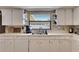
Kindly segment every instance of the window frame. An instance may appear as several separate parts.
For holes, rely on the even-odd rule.
[[[30,16],[29,19],[29,25],[31,25],[31,22],[49,22],[50,26],[50,28],[48,29],[41,29],[44,30],[51,30],[51,12],[49,11],[39,11],[42,12],[49,12],[50,14],[50,21],[30,21]],[[40,12],[38,11],[30,11],[29,17],[31,13],[32,12]],[[32,29],[35,30],[40,30],[38,29]]]

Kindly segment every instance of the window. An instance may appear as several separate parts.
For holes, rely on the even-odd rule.
[[[30,12],[30,21],[50,21],[50,12]]]
[[[29,22],[30,20],[30,25],[32,29],[50,29],[50,12],[41,12],[35,11],[37,12],[30,12],[30,19]]]

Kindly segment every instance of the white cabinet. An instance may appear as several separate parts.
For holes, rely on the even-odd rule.
[[[23,25],[23,10],[21,9],[1,9],[2,13],[2,25]]]
[[[79,52],[79,40],[72,40],[72,52]]]
[[[70,8],[66,9],[65,10],[65,19],[66,25],[73,25],[72,22],[73,24],[72,14],[73,16],[72,11],[72,9]]]
[[[73,37],[72,44],[72,52],[79,52],[79,36],[78,35],[74,35]]]
[[[13,41],[14,40],[8,39],[0,39],[0,52],[12,52],[14,50]]]
[[[71,9],[67,8],[69,9],[66,8],[64,9],[57,9],[56,13],[57,15],[57,25],[72,25],[72,9],[70,8]]]
[[[4,40],[4,51],[7,52],[12,52],[14,49],[14,43],[13,39],[8,39]]]
[[[54,40],[49,40],[49,50],[52,52],[58,52],[59,50],[59,40],[58,40],[52,39]]]
[[[17,52],[27,52],[28,50],[28,40],[25,38],[19,38],[17,37],[14,42],[14,51]]]
[[[1,38],[0,41],[0,52],[28,52],[28,39],[21,37],[15,37],[17,38],[13,37],[3,37],[5,38]]]
[[[32,52],[43,52],[50,51],[49,48],[49,38],[47,37],[30,37],[32,38],[28,38],[30,39],[29,42],[29,51]]]
[[[66,52],[71,51],[71,41],[62,39],[57,40],[57,39],[53,40],[50,40],[49,45],[50,50],[49,48],[49,50],[53,52]]]
[[[43,52],[50,51],[49,48],[49,40],[44,39],[46,40],[39,38],[41,39],[36,39],[30,40],[29,51],[32,52]]]
[[[69,39],[56,38],[50,37],[40,37],[42,38],[38,37],[34,37],[36,38],[33,37],[32,39],[29,40],[29,51],[32,52],[66,52],[70,51],[68,52],[72,51],[72,41]],[[65,37],[64,36],[64,38],[65,38]]]
[[[65,9],[59,9],[56,11],[57,17],[57,25],[65,25]]]
[[[2,13],[2,25],[11,25],[12,23],[12,10],[10,9],[1,9]]]
[[[44,37],[34,37],[30,36],[32,37],[28,36],[30,37],[18,36],[7,37],[9,36],[5,37],[2,37],[4,38],[0,37],[0,52],[68,52],[75,51],[79,51],[79,41],[75,40],[77,41],[73,40],[73,43],[69,38],[68,40],[65,36],[64,38],[66,39],[62,39],[62,37],[56,37],[58,36],[53,37],[55,36],[51,37],[53,36],[47,37],[48,36]]]
[[[4,50],[4,40],[0,39],[0,52],[3,52]]]
[[[12,12],[13,16],[13,25],[23,25],[23,10],[19,9],[13,9],[13,14]]]
[[[72,41],[68,39],[64,39],[66,40],[62,39],[60,40],[59,41],[59,51],[62,52],[71,52],[72,50]]]
[[[73,25],[79,25],[79,7],[75,7],[73,10]]]

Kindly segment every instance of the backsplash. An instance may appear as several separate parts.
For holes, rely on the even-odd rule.
[[[22,26],[6,26],[5,29],[5,33],[21,33],[21,30]]]
[[[74,33],[79,34],[79,25],[75,25],[77,26],[74,26]]]
[[[68,32],[69,30],[69,26],[59,25],[54,25],[51,27],[51,31],[54,32]]]
[[[48,33],[69,33],[69,29],[72,28],[74,29],[74,32],[79,32],[79,26],[72,26],[66,25],[68,26],[64,25],[52,25],[51,30],[47,30]],[[17,27],[6,26],[5,32],[8,33],[13,33],[13,31],[14,33],[13,28],[15,28]],[[33,33],[37,33],[42,32],[42,33],[46,31],[44,30],[32,30]],[[19,29],[15,29],[20,31],[18,32],[21,33],[21,30],[22,26],[18,26],[17,28],[21,28]]]

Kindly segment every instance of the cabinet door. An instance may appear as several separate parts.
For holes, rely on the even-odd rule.
[[[3,9],[1,10],[2,12],[2,25],[11,25],[12,23],[12,16],[11,11],[12,13],[11,9]]]
[[[56,11],[57,17],[57,25],[65,25],[65,9],[59,9]]]
[[[17,52],[27,52],[28,50],[28,40],[27,39],[23,39],[19,38],[20,39],[16,38],[14,42],[14,51]]]
[[[72,52],[79,52],[79,40],[77,39],[73,39],[72,42]]]
[[[71,44],[72,44],[70,40],[58,39],[60,40],[54,39],[56,40],[50,40],[49,45],[50,43],[49,48],[50,46],[50,51],[55,52],[65,52],[68,51],[66,52],[71,51],[71,46],[72,48]]]
[[[13,48],[14,48],[13,44],[13,40],[5,39],[0,39],[0,52],[13,52]]]
[[[54,40],[49,40],[49,47],[51,52],[58,52],[59,50],[59,40],[53,39]]]
[[[72,51],[72,41],[70,40],[64,39],[66,40],[63,39],[61,40],[59,40],[59,51],[62,52],[68,52]]]
[[[13,25],[23,25],[23,10],[19,9],[13,9]]]
[[[32,39],[34,40],[30,40],[29,47],[29,51],[32,52],[46,52],[50,51],[49,48],[49,40],[44,39],[46,40],[43,39]]]
[[[73,25],[79,25],[79,7],[77,7],[73,9]]]
[[[0,39],[0,52],[4,52],[4,40]]]
[[[66,20],[65,18],[66,22],[66,25],[72,25],[72,9],[65,9],[65,14],[66,12],[65,16]]]
[[[12,39],[8,39],[4,40],[4,51],[7,52],[13,52],[14,50],[14,43],[13,39],[11,40]]]

